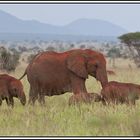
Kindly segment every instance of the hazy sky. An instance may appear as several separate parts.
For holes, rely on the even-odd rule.
[[[18,18],[25,19],[33,19],[38,20],[41,22],[48,23],[56,25],[64,25],[73,21],[80,18],[101,19],[109,21],[118,25],[120,25],[129,31],[140,31],[140,4],[0,4],[0,9],[18,17]]]

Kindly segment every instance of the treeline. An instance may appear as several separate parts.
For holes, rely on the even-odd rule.
[[[27,63],[29,63],[34,57],[37,54],[44,51],[52,51],[63,52],[68,50],[80,48],[81,49],[90,49],[94,50],[99,51],[105,54],[105,56],[111,58],[109,59],[113,61],[113,66],[115,66],[115,60],[116,58],[133,59],[137,67],[140,67],[140,32],[137,32],[133,33],[128,33],[120,36],[119,38],[121,42],[117,44],[113,43],[106,43],[96,44],[96,42],[84,42],[80,41],[75,43],[69,42],[55,41],[47,42],[39,42],[37,46],[37,42],[32,42],[32,47],[28,47],[31,45],[26,43],[16,44],[12,44],[12,46],[6,47],[6,42],[1,42],[5,44],[1,46],[1,43],[0,46],[0,70],[6,70],[7,72],[14,71],[15,71],[16,67],[21,63],[19,61],[21,57],[21,54],[25,52],[29,54],[26,60]],[[24,58],[21,60],[24,61]]]

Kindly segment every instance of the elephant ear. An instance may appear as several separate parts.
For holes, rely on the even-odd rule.
[[[88,73],[86,67],[86,62],[84,56],[78,55],[72,55],[68,57],[67,62],[67,68],[71,71],[73,72],[77,75],[85,79],[88,78]]]

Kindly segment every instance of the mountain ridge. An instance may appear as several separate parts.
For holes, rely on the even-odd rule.
[[[127,32],[127,30],[120,26],[112,23],[111,22],[99,19],[88,19],[86,18],[78,19],[66,25],[61,26],[55,25],[50,24],[41,22],[37,20],[32,19],[30,20],[23,20],[13,15],[8,13],[1,10],[0,11],[0,20],[1,18],[0,27],[0,33],[4,32],[5,33],[9,33],[7,32],[14,33],[40,33],[51,34],[55,34],[66,35],[64,34],[71,35],[85,35],[104,36],[118,36],[122,34]]]

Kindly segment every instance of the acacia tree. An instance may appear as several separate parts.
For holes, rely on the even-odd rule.
[[[138,68],[139,66],[140,68],[140,32],[133,32],[135,33],[130,33],[124,34],[119,37],[118,37],[121,41],[123,43],[128,46],[129,49],[134,61]]]

